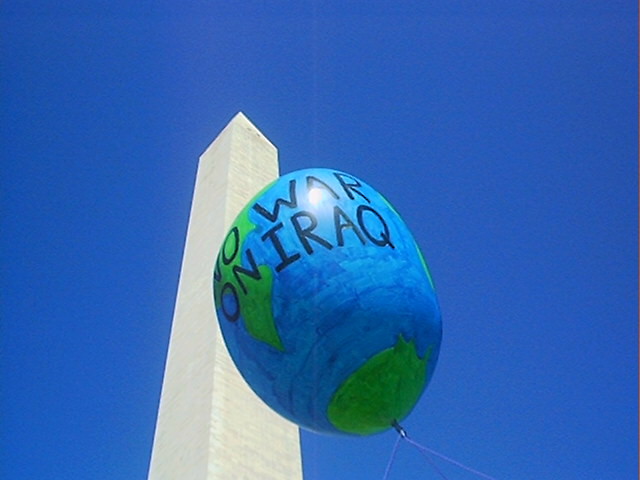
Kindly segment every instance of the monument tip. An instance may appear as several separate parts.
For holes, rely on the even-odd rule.
[[[238,111],[235,115],[225,128],[234,125],[242,126],[254,132],[266,140],[269,144],[273,145],[272,143],[248,117],[242,111]]]
[[[235,114],[235,115],[229,123],[229,125],[234,124],[243,124],[246,126],[259,132],[259,130],[251,120],[241,111]]]
[[[252,121],[248,118],[244,112],[240,111],[234,115],[234,116],[230,122],[231,123],[239,122],[248,123],[255,127],[255,126]]]
[[[246,115],[242,111],[238,111],[234,116],[232,120],[235,120],[237,118],[242,118],[247,119]]]

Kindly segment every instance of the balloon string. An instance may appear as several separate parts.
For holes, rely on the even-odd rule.
[[[394,446],[391,458],[387,466],[383,480],[386,480],[392,463],[396,453],[400,439],[403,439],[416,448],[432,467],[444,480],[448,480],[444,474],[436,465],[431,456],[435,456],[458,467],[485,479],[490,480],[496,480],[495,478],[481,472],[459,462],[422,445],[409,438],[405,430],[395,421],[391,424],[395,428],[399,435]]]
[[[428,453],[424,451],[419,451],[419,452],[427,461],[431,466],[439,475],[439,476],[445,480],[449,480],[444,474],[437,466],[434,461]],[[409,441],[408,437],[406,440]]]
[[[488,480],[496,480],[495,478],[481,472],[463,464],[457,461],[424,446],[419,444],[411,439],[407,437],[406,440],[420,451],[429,454],[436,456],[446,461],[480,477],[484,478]]]
[[[400,441],[402,437],[398,436],[393,448],[388,464],[387,464],[383,478],[383,480],[387,480],[392,464],[395,458],[396,454]]]

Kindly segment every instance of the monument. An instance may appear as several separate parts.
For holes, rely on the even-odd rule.
[[[149,480],[181,479],[198,480],[238,479],[287,480],[303,479],[298,427],[273,412],[252,392],[233,365],[221,336],[213,302],[212,283],[215,258],[227,230],[238,213],[251,198],[279,175],[277,150],[242,113],[238,113],[200,157],[181,270],[150,465]]]

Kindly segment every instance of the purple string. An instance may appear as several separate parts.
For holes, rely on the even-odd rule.
[[[496,480],[495,478],[485,474],[441,454],[421,445],[409,438],[410,437],[404,436],[405,440],[418,449],[422,453],[434,455],[448,462],[485,479],[490,480]]]
[[[440,476],[442,478],[445,480],[449,480],[444,474],[437,466],[434,461],[431,457],[428,452],[420,450],[419,451],[419,452],[427,461],[431,466]],[[411,443],[413,443],[406,437],[404,438]]]
[[[394,445],[391,456],[388,463],[384,473],[383,480],[387,480],[388,475],[390,471],[391,466],[394,460],[399,444],[400,441],[402,437],[399,435]]]

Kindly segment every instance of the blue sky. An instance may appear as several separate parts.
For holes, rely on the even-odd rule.
[[[415,440],[500,479],[637,479],[638,371],[638,164],[637,3],[628,1],[454,2],[292,2],[127,2],[42,2],[25,0],[0,6],[2,121],[2,180],[1,465],[4,479],[133,479],[146,477],[198,155],[240,109],[278,146],[282,173],[306,167],[335,167],[361,177],[391,200],[414,233],[432,270],[443,313],[444,337],[436,376],[404,426]],[[396,437],[392,432],[362,439],[301,435],[306,480],[381,478]],[[439,478],[414,449],[402,444],[389,478]],[[441,468],[450,479],[475,478],[443,463]]]

